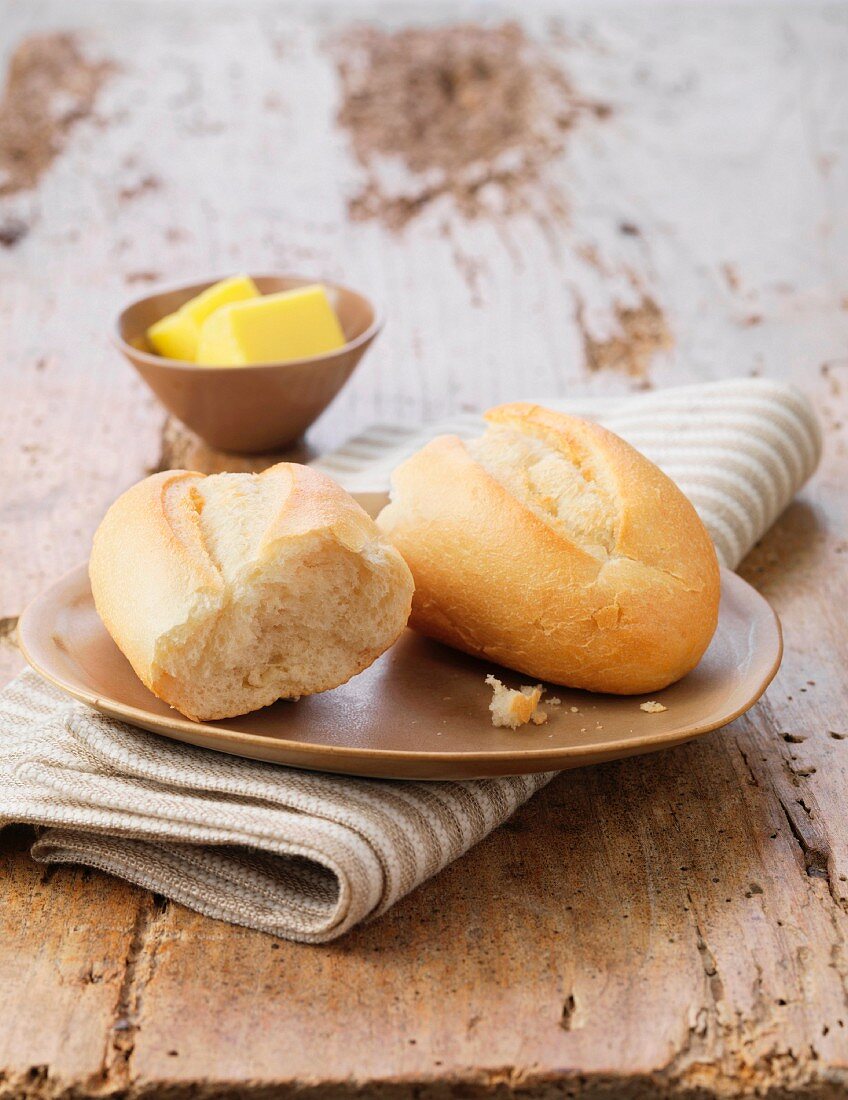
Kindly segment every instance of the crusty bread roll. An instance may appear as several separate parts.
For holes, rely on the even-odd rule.
[[[407,560],[416,583],[410,625],[435,639],[540,679],[593,691],[627,694],[656,691],[686,674],[698,663],[716,628],[719,597],[719,570],[713,545],[693,506],[665,474],[628,444],[600,426],[529,404],[509,404],[487,412],[488,428],[483,437],[466,443],[451,435],[435,439],[394,471],[391,502],[376,521]]]
[[[408,619],[413,587],[409,568],[356,502],[330,478],[307,467],[282,462],[260,474],[220,474],[208,477],[188,471],[158,473],[133,486],[111,506],[95,535],[89,570],[96,608],[108,630],[148,689],[193,720],[215,719],[247,713],[281,698],[294,698],[334,688],[366,668],[397,639]]]

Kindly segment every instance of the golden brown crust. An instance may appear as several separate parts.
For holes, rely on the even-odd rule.
[[[544,680],[595,691],[637,693],[658,690],[689,672],[705,651],[717,623],[719,572],[713,546],[692,505],[661,471],[622,440],[597,425],[524,403],[494,408],[486,417],[492,424],[530,435],[613,487],[614,543],[608,557],[596,557],[529,508],[471,456],[466,445],[455,437],[439,437],[413,456],[394,473],[392,502],[377,520],[410,564],[416,587],[410,625],[433,638]]]
[[[346,548],[358,552],[373,535],[372,521],[355,500],[340,486],[325,475],[309,467],[296,464],[281,463],[258,476],[263,477],[284,468],[291,481],[291,488],[284,505],[269,524],[263,545],[270,548],[277,539],[291,538],[319,530],[329,530]]]
[[[97,612],[144,684],[157,694],[154,651],[156,638],[177,622],[186,620],[200,590],[222,591],[222,581],[206,550],[192,490],[203,475],[187,471],[167,471],[150,477],[130,488],[113,503],[96,532],[88,569]]]

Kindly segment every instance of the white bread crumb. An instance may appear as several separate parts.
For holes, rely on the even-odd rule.
[[[488,675],[484,681],[493,689],[493,697],[489,705],[493,726],[514,729],[531,721],[538,726],[547,720],[547,713],[536,711],[544,690],[541,685],[522,685],[519,690],[509,689],[493,675]]]
[[[648,701],[640,704],[640,710],[641,710],[647,713],[657,713],[667,711],[666,707],[660,703],[655,701]]]
[[[557,707],[555,706],[560,706],[562,702],[560,698],[556,697],[551,697],[546,701],[546,705],[552,706]]]
[[[570,712],[573,713],[579,713],[579,709],[575,706],[571,706],[570,708]]]

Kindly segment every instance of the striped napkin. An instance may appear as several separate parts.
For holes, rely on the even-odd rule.
[[[403,782],[322,775],[240,759],[175,743],[111,720],[71,702],[31,672],[25,672],[0,695],[0,823],[26,822],[41,826],[31,854],[45,863],[77,863],[95,867],[156,891],[205,914],[302,942],[323,943],[386,911],[397,900],[477,843],[550,779],[551,774],[459,782]],[[740,380],[658,392],[607,401],[544,402],[603,422],[643,451],[671,475],[693,501],[711,533],[723,563],[734,568],[816,468],[821,446],[820,428],[809,402],[792,388],[760,380]],[[375,428],[319,462],[320,466],[375,507],[385,496],[390,468],[427,439],[446,430],[466,437],[480,431],[479,417],[466,417],[419,432]]]

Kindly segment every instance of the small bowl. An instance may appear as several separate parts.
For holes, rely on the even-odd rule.
[[[198,365],[155,355],[144,335],[150,326],[217,281],[212,279],[151,294],[132,302],[118,316],[114,342],[166,408],[214,449],[250,453],[281,449],[296,441],[336,397],[381,329],[383,323],[373,304],[364,296],[344,286],[320,280],[286,276],[253,275],[257,288],[265,294],[322,282],[336,312],[347,341],[341,349],[310,358],[237,367],[214,367]]]

